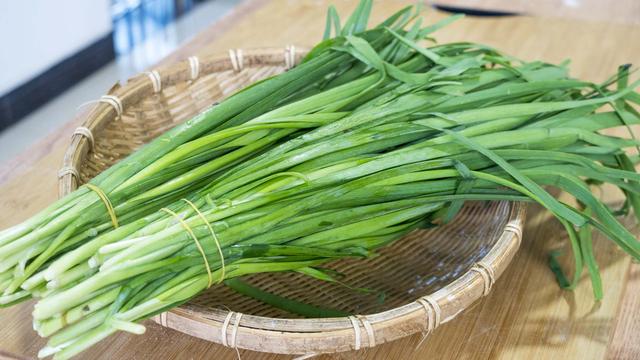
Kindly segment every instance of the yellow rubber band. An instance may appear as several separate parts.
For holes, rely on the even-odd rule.
[[[177,214],[171,210],[167,208],[160,209],[173,216],[177,219],[192,238],[195,243],[197,248],[201,254],[203,258],[206,269],[209,279],[209,284],[213,283],[212,282],[212,272],[205,254],[204,250],[201,245],[194,233],[187,223]]]
[[[224,280],[225,274],[225,263],[222,249],[219,241],[210,223],[206,219],[205,217],[194,204],[190,201],[186,199],[181,199],[190,205],[197,213],[203,222],[206,224],[210,231],[219,253],[221,264],[221,274],[218,283],[220,283]],[[212,286],[212,280],[210,276],[208,288]]]
[[[118,228],[119,226],[118,220],[114,209],[109,199],[105,193],[98,187],[92,184],[88,183],[84,185],[89,189],[93,191],[97,194],[104,204],[111,219],[112,225],[113,223],[114,228]]]

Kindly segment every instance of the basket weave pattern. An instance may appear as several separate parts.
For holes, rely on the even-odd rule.
[[[268,352],[295,354],[338,352],[373,346],[418,332],[428,332],[454,317],[491,290],[491,286],[504,270],[518,249],[524,217],[524,206],[518,203],[486,202],[467,205],[452,223],[429,230],[416,231],[380,251],[380,256],[365,260],[346,259],[331,263],[329,267],[344,274],[343,282],[351,287],[371,289],[367,292],[354,290],[338,284],[330,284],[292,273],[260,274],[247,277],[247,282],[274,293],[315,305],[337,309],[362,316],[326,319],[303,319],[236,293],[221,285],[215,286],[183,306],[157,317],[156,321],[167,327],[228,346]],[[196,58],[135,76],[122,86],[116,85],[92,110],[81,127],[74,133],[59,176],[60,196],[65,195],[168,129],[186,120],[251,83],[285,71],[299,61],[306,52],[287,49],[231,50],[228,57]]]

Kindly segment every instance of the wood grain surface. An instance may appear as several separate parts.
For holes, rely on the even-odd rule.
[[[640,359],[640,343],[636,335],[640,332],[640,267],[603,238],[596,237],[596,254],[603,276],[605,299],[601,304],[594,304],[587,276],[573,293],[559,290],[546,264],[548,251],[565,247],[566,240],[561,226],[546,213],[533,205],[529,212],[522,249],[489,295],[464,314],[444,325],[425,339],[418,335],[362,351],[317,357],[323,359],[575,359]],[[557,62],[572,58],[572,75],[595,81],[604,80],[620,64],[640,61],[640,26],[606,21],[567,20],[556,17],[502,17],[498,18],[467,18],[439,32],[437,36],[440,41],[474,41],[487,43],[519,57]],[[327,1],[255,0],[244,3],[226,19],[203,32],[164,61],[180,60],[194,54],[224,53],[227,49],[287,45],[312,45],[321,37]],[[25,219],[57,198],[56,174],[74,127],[83,120],[80,115],[9,163],[0,166],[0,229]],[[78,357],[87,359],[237,359],[236,351],[148,323],[147,334],[139,336],[118,333]],[[0,309],[0,358],[34,358],[45,342],[31,328],[31,301],[8,309]],[[376,1],[373,19],[378,21],[411,1]],[[287,359],[292,357],[244,351],[239,351],[242,359]],[[354,7],[356,0],[333,0],[343,15]],[[604,187],[598,195],[610,202],[619,201],[619,195]],[[426,19],[435,21],[445,15],[430,11]]]
[[[559,17],[568,19],[595,20],[617,23],[630,24],[640,24],[640,1],[634,0],[616,0],[612,1],[602,0],[488,0],[431,0],[427,2],[436,5],[440,5],[489,11],[494,10],[539,16],[554,17]]]

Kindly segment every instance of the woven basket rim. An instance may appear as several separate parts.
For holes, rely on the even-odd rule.
[[[449,321],[490,291],[493,284],[505,270],[519,248],[526,212],[524,203],[510,203],[510,212],[505,226],[500,237],[487,253],[475,266],[452,282],[433,293],[399,307],[365,316],[315,319],[292,319],[274,318],[238,313],[222,309],[212,309],[192,304],[187,304],[153,318],[161,325],[216,343],[228,344],[229,333],[233,334],[231,342],[235,347],[258,351],[291,354],[324,353],[356,350],[362,347],[369,347],[419,332],[421,328],[428,332],[445,322]],[[288,69],[300,61],[307,50],[288,45],[285,49],[268,48],[243,50],[239,49],[229,50],[228,56],[191,57],[186,60],[134,76],[124,85],[115,84],[107,94],[118,99],[117,103],[106,101],[97,102],[91,111],[85,116],[82,126],[74,132],[69,146],[66,151],[59,176],[59,195],[63,196],[78,188],[79,175],[77,170],[89,154],[94,143],[93,134],[107,123],[117,118],[127,106],[162,90],[162,87],[195,80],[200,76],[216,72],[233,70],[238,72],[247,67],[272,66],[283,66]]]

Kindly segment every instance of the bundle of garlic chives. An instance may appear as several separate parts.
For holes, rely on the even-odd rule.
[[[341,36],[319,43],[303,64],[314,64],[322,69],[299,78],[304,84],[272,90],[279,96],[253,94],[251,89],[281,77],[277,76],[235,95],[252,94],[255,104],[180,139],[180,143],[155,157],[120,181],[108,177],[96,183],[116,203],[115,211],[123,217],[122,226],[111,230],[106,214],[86,219],[36,242],[26,241],[29,255],[8,257],[13,263],[0,272],[0,289],[5,291],[4,301],[30,295],[40,298],[34,309],[34,328],[51,339],[41,354],[67,359],[116,331],[144,332],[138,322],[180,304],[220,281],[260,272],[294,271],[326,281],[336,280],[318,266],[342,257],[365,257],[415,229],[451,221],[465,201],[507,200],[536,202],[547,208],[566,227],[576,264],[571,282],[560,270],[556,275],[564,287],[573,288],[586,265],[598,299],[603,296],[591,243],[590,230],[597,229],[636,259],[640,259],[640,242],[613,216],[618,213],[591,195],[590,183],[609,183],[620,189],[638,217],[640,178],[624,149],[640,145],[637,140],[601,135],[600,130],[640,123],[640,115],[633,106],[640,104],[637,83],[628,84],[628,68],[623,66],[611,80],[599,85],[568,78],[566,67],[512,59],[487,46],[468,43],[444,44],[425,49],[416,42],[452,19],[423,28],[418,20],[406,31],[413,9],[400,11],[376,29],[364,31],[372,2],[363,0],[341,30],[335,11],[329,12],[327,28],[337,28]],[[57,218],[72,220],[90,193],[85,188],[49,210]],[[558,187],[578,200],[575,206],[555,200],[542,186]],[[1,234],[11,244],[30,233],[17,228]],[[31,258],[49,251],[46,261],[25,272]],[[22,292],[14,292],[16,282],[22,283]],[[41,215],[32,225],[46,220]]]
[[[524,84],[511,99],[493,88],[477,87],[454,99],[439,93],[436,87],[425,93],[418,87],[412,92],[379,97],[353,111],[232,168],[191,199],[200,209],[198,213],[178,201],[174,209],[191,232],[166,213],[131,236],[109,244],[104,243],[91,258],[95,274],[66,284],[45,296],[36,306],[33,316],[42,335],[54,334],[45,353],[54,350],[59,358],[69,357],[117,330],[139,330],[128,325],[183,302],[200,292],[224,272],[226,279],[265,271],[295,271],[331,281],[331,276],[314,267],[338,257],[365,256],[423,224],[453,218],[461,200],[535,200],[550,209],[573,232],[571,224],[596,227],[636,258],[640,258],[640,245],[611,215],[582,183],[584,178],[608,182],[637,194],[639,175],[627,168],[611,165],[623,148],[639,144],[635,141],[597,135],[596,131],[626,124],[615,112],[594,113],[593,107],[623,98],[626,91],[580,100],[574,91],[587,90],[590,86],[571,80],[557,80],[552,84],[532,82]],[[599,214],[596,218],[552,199],[539,185],[558,185]],[[496,101],[496,105],[441,113],[423,111],[442,107],[452,99],[463,105],[466,97]],[[566,85],[566,90],[550,96],[560,101],[521,102],[531,94],[546,97]],[[65,328],[56,318],[71,313],[76,322]],[[197,238],[205,250],[205,262],[193,241]],[[222,259],[216,250],[216,240],[222,246]],[[638,124],[640,116],[624,120]],[[591,263],[583,251],[580,260]],[[76,315],[80,309],[87,309],[88,314]],[[581,113],[575,110],[587,107],[592,110]],[[79,340],[69,340],[87,331]],[[572,100],[561,101],[571,92]],[[595,151],[599,153],[595,159],[588,155]],[[560,170],[571,168],[571,176]]]
[[[46,270],[52,259],[120,225],[124,229],[117,229],[119,236],[127,235],[128,224],[137,222],[161,208],[190,194],[208,183],[225,169],[281,142],[286,138],[320,125],[330,120],[315,114],[319,108],[331,108],[339,100],[356,98],[365,90],[378,82],[377,78],[365,77],[358,81],[347,81],[355,77],[362,77],[372,71],[364,67],[352,67],[359,61],[350,55],[328,48],[317,48],[308,60],[283,74],[268,79],[239,92],[220,104],[175,127],[94,178],[87,186],[83,186],[26,221],[0,233],[0,275],[12,274],[12,281],[1,283],[0,305],[6,305],[28,297],[30,292],[19,289],[33,286],[33,282],[23,286],[30,277]],[[379,29],[366,31],[362,19],[341,34],[355,34],[370,39],[375,49],[382,50],[395,47],[398,42],[392,35]],[[401,30],[408,20],[397,16],[383,24]],[[434,65],[422,59],[403,65],[407,68],[427,68]],[[320,88],[325,90],[322,96],[295,100],[299,93],[313,93]],[[408,56],[389,56],[385,58],[400,66]],[[260,121],[244,127],[238,127],[259,116],[269,116],[269,121]],[[330,40],[337,44],[345,40],[337,38]],[[234,131],[223,131],[234,126]]]

